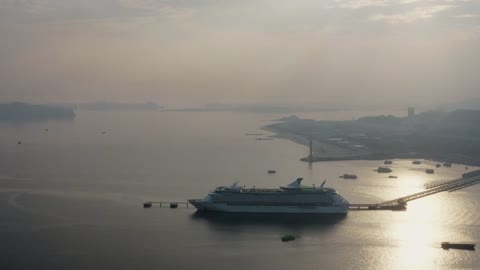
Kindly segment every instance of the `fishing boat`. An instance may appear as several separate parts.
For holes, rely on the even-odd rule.
[[[379,173],[389,173],[393,171],[389,168],[387,167],[378,167],[378,169],[374,171],[377,171]]]
[[[357,179],[357,175],[351,174],[345,174],[342,176],[340,176],[340,178],[347,179]]]
[[[442,248],[445,249],[459,249],[470,250],[474,250],[475,248],[475,244],[467,243],[456,243],[446,242],[442,242],[441,245]]]
[[[292,235],[286,235],[281,238],[283,242],[290,241],[296,240],[294,239],[296,238]]]

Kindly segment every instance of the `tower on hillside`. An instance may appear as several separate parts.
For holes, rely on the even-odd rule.
[[[313,145],[312,138],[310,135],[309,150],[309,158],[308,156],[309,162],[312,162],[313,158]]]
[[[409,119],[413,119],[413,118],[415,114],[415,112],[414,107],[408,107],[408,117]]]

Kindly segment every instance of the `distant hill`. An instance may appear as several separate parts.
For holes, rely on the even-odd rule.
[[[89,110],[97,111],[120,110],[160,110],[164,108],[153,102],[137,103],[121,103],[102,101],[96,101],[98,102],[86,103],[71,104],[66,105],[74,109]]]
[[[48,120],[53,119],[70,120],[74,119],[75,115],[74,111],[70,108],[63,107],[59,106],[41,105],[32,104],[17,102],[0,104],[0,121],[25,121]]]
[[[231,104],[213,103],[211,104],[207,104],[203,107],[195,108],[171,109],[169,111],[182,111],[205,112],[231,112],[264,113],[291,113],[314,112],[321,112],[332,111],[347,110],[344,108],[340,109],[338,108],[326,106],[310,106],[288,105],[259,104]]]

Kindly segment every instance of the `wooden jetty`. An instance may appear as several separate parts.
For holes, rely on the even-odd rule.
[[[412,194],[391,200],[376,204],[349,204],[349,211],[376,210],[405,211],[408,202],[438,193],[447,191],[452,192],[480,183],[480,170],[476,170],[462,175],[462,178],[459,178],[448,181],[427,185],[425,186],[426,190],[424,191]],[[155,207],[164,208],[191,208],[190,203],[182,201],[180,202],[164,202],[158,201],[156,202],[144,202],[142,207],[147,208]]]

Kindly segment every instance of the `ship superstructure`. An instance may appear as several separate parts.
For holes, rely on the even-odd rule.
[[[276,189],[260,188],[247,188],[239,186],[237,182],[230,186],[226,186],[218,187],[203,199],[188,200],[192,205],[201,211],[237,212],[242,213],[307,213],[330,214],[346,214],[348,211],[348,202],[333,189],[325,187],[326,180],[318,187],[301,185],[303,178],[299,178],[290,184]]]

